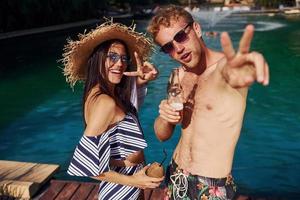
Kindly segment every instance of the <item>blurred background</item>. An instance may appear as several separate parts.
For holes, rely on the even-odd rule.
[[[300,194],[300,122],[299,88],[300,84],[300,19],[299,0],[246,0],[242,1],[212,0],[167,0],[163,1],[155,0],[140,1],[134,0],[100,0],[50,0],[46,1],[32,0],[0,0],[0,155],[0,160],[10,160],[59,164],[61,170],[54,176],[58,179],[76,179],[66,174],[66,170],[75,147],[83,132],[81,103],[83,84],[77,84],[73,91],[66,82],[62,73],[62,66],[59,61],[62,57],[63,48],[67,38],[77,39],[77,35],[93,28],[102,22],[104,17],[112,17],[117,21],[130,25],[134,19],[138,31],[145,32],[149,20],[159,7],[172,3],[184,6],[201,25],[204,33],[203,38],[209,48],[221,51],[219,36],[221,31],[228,31],[236,48],[246,24],[254,24],[256,30],[251,49],[264,54],[270,66],[271,80],[269,87],[265,87],[255,84],[250,89],[242,133],[236,150],[233,168],[233,174],[242,194],[272,196],[284,199],[296,199]],[[154,135],[153,123],[158,113],[158,106],[161,100],[166,97],[166,85],[171,69],[179,65],[157,50],[150,59],[158,68],[160,72],[159,78],[148,85],[148,94],[140,111],[140,118],[148,145],[146,152],[147,163],[163,160],[163,149],[167,150],[169,163],[174,148],[180,135],[178,128],[172,139],[164,143],[159,142]]]

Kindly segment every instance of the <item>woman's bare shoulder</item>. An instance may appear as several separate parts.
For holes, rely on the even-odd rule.
[[[87,123],[86,129],[84,133],[85,135],[90,136],[94,136],[99,135],[105,131],[113,121],[113,120],[115,116],[117,106],[114,99],[108,95],[104,94],[101,94],[96,96],[89,100],[87,108],[86,118],[88,119],[86,123]]]

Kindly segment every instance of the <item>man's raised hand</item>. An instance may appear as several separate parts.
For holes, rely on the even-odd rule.
[[[231,40],[227,32],[223,32],[221,35],[221,44],[227,61],[222,68],[223,75],[228,83],[233,87],[239,88],[242,87],[246,87],[250,85],[255,81],[256,81],[266,86],[269,84],[269,67],[261,53],[255,52],[250,52],[250,48],[252,39],[254,34],[254,25],[248,25],[245,29],[244,33],[241,39],[239,45],[239,49],[236,53],[233,47]]]

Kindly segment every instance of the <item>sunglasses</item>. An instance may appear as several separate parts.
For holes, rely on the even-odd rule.
[[[127,64],[129,64],[130,60],[128,56],[124,55],[122,55],[122,56],[114,52],[108,52],[107,56],[113,64],[117,63],[121,58],[121,62]]]
[[[174,36],[172,41],[169,42],[162,46],[161,47],[160,51],[165,52],[163,53],[169,54],[173,52],[175,48],[174,49],[173,40],[177,42],[180,43],[182,43],[186,41],[188,37],[188,33],[185,32],[187,28],[193,24],[193,20],[192,22],[190,22],[181,30],[174,35],[176,36]]]

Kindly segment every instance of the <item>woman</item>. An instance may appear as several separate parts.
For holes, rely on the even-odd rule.
[[[144,159],[143,149],[147,146],[141,127],[138,120],[136,109],[132,103],[132,96],[136,98],[137,94],[133,95],[130,92],[135,89],[136,84],[141,85],[145,84],[147,81],[155,79],[157,75],[157,70],[149,63],[140,61],[140,55],[143,60],[147,58],[152,48],[150,41],[143,36],[132,29],[123,25],[115,23],[105,23],[90,32],[87,35],[81,36],[79,41],[70,41],[66,47],[63,60],[65,65],[64,72],[68,81],[72,86],[79,80],[85,80],[85,85],[83,99],[83,115],[85,123],[85,130],[83,136],[78,144],[68,169],[68,174],[76,176],[88,176],[100,180],[99,194],[98,198],[102,200],[109,199],[114,199],[118,200],[123,199],[137,199],[142,196],[141,189],[158,187],[163,178],[155,178],[149,177],[144,173],[148,167],[143,167]],[[134,58],[132,61],[137,67],[137,71],[127,72],[130,68],[130,61],[129,57]]]

